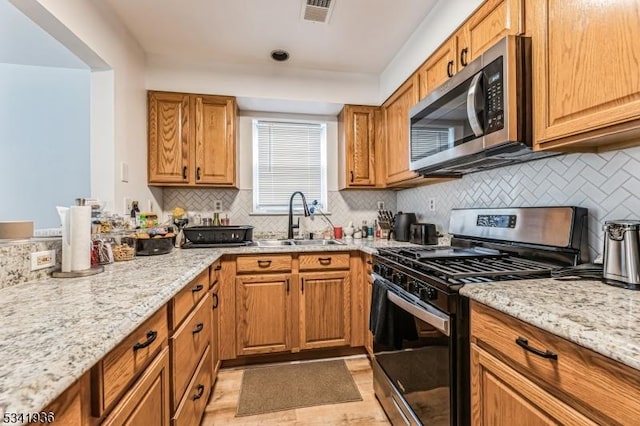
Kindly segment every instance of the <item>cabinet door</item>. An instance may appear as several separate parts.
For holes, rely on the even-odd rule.
[[[583,149],[592,150],[602,146],[626,142],[633,136],[636,145],[640,131],[640,80],[638,70],[640,58],[640,0],[616,2],[587,2],[576,0],[569,0],[561,2],[541,1],[528,4],[527,15],[531,12],[534,21],[531,25],[535,71],[533,75],[534,101],[534,137],[540,149],[565,147],[572,150]]]
[[[458,53],[457,57],[458,69],[465,66],[495,44],[499,40],[508,35],[516,35],[524,32],[524,8],[521,0],[488,0],[479,8],[475,12],[455,35]]]
[[[194,97],[195,121],[195,174],[194,178],[196,184],[213,184],[223,186],[236,186],[236,156],[235,123],[236,108],[234,98],[218,96],[209,96],[199,95]]]
[[[190,118],[189,95],[180,93],[148,92],[148,183],[188,183],[190,154],[189,150],[190,138]]]
[[[457,72],[456,49],[456,37],[450,37],[437,51],[432,54],[422,67],[418,70],[419,86],[419,94],[420,100],[424,98],[432,91],[443,83]]]
[[[338,272],[313,272],[300,274],[300,344],[302,349],[306,349],[348,345],[350,337],[350,321],[351,315],[350,304],[350,274],[348,270]]]
[[[385,127],[386,153],[386,159],[387,163],[386,172],[386,181],[387,185],[397,183],[419,176],[409,170],[409,110],[418,102],[419,92],[417,78],[413,77],[407,81],[387,100],[383,106]]]
[[[340,169],[340,173],[346,173],[340,183],[341,188],[364,187],[370,187],[376,185],[375,164],[375,122],[374,118],[376,107],[346,105],[339,117],[339,136],[341,147],[340,155],[345,155],[344,172]]]
[[[291,349],[291,280],[289,274],[273,274],[271,275],[247,276],[237,276],[236,281],[236,347],[238,355],[248,355],[287,351]]]
[[[471,395],[472,425],[510,426],[515,424],[528,426],[557,425],[572,425],[581,426],[594,425],[596,424],[539,387],[501,361],[486,352],[474,344],[471,344]]]
[[[170,421],[169,400],[169,349],[166,347],[156,358],[102,424],[107,426],[116,425],[155,425],[168,426]]]

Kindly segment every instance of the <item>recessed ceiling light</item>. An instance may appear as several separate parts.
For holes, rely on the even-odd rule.
[[[273,60],[280,62],[281,62],[285,61],[289,59],[289,54],[287,51],[280,49],[276,49],[271,52],[271,56]]]

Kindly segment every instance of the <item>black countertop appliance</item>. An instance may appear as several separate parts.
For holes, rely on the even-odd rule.
[[[394,232],[393,232],[395,240],[398,241],[408,242],[411,238],[410,225],[417,223],[417,221],[415,213],[406,213],[398,212],[395,217],[394,222]]]

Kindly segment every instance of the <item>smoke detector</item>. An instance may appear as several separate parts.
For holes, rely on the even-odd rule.
[[[334,7],[335,0],[303,0],[301,16],[303,20],[318,23],[328,23]]]

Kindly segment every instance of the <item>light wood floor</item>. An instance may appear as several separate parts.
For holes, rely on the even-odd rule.
[[[363,401],[317,406],[252,416],[235,417],[241,384],[243,369],[224,369],[219,372],[212,396],[206,409],[201,426],[224,425],[350,425],[354,424],[369,425],[390,425],[374,394],[371,365],[366,356],[344,358],[347,365],[357,385]]]

